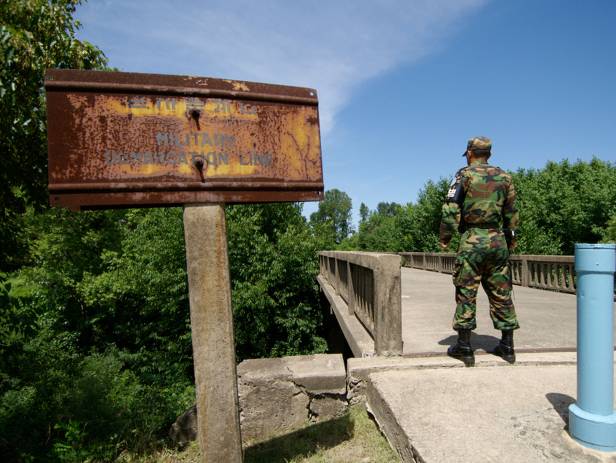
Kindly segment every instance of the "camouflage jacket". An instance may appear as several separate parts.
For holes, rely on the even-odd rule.
[[[448,244],[457,227],[462,233],[467,229],[475,227],[484,228],[508,229],[515,232],[518,225],[518,212],[515,206],[515,191],[511,176],[498,167],[491,166],[485,163],[475,162],[468,166],[459,170],[448,194],[448,199],[442,207],[442,219],[440,227],[440,239],[442,243]],[[461,186],[461,195],[454,200],[453,190],[459,185]]]

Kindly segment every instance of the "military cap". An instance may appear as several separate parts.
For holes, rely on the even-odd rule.
[[[486,151],[490,151],[492,146],[491,141],[489,138],[481,136],[477,137],[474,137],[468,140],[467,147],[467,151],[469,150]],[[466,156],[466,151],[465,151],[462,156]]]

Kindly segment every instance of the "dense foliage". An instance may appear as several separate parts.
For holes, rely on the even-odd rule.
[[[310,215],[310,223],[320,236],[324,238],[326,244],[331,248],[341,243],[352,231],[351,215],[352,205],[352,200],[346,193],[336,189],[332,189],[325,192],[323,200],[319,203],[318,210]]]
[[[612,217],[608,223],[606,228],[603,234],[603,241],[605,242],[609,242],[616,243],[616,214],[612,216]]]
[[[393,252],[410,251],[438,252],[438,235],[441,216],[441,207],[449,185],[448,180],[442,179],[437,182],[427,181],[419,193],[417,202],[404,205],[383,202],[378,204],[376,210],[371,211],[362,203],[358,232],[354,234],[341,243],[341,249],[354,249],[372,251],[389,251]]]
[[[608,239],[608,221],[616,217],[616,165],[595,158],[590,162],[549,162],[543,169],[533,170],[520,170],[514,173],[514,182],[518,192],[521,225],[519,243],[521,252],[529,254],[573,254],[575,242],[596,243],[603,238]]]
[[[0,341],[0,455],[5,462],[32,458],[80,461],[85,457],[110,460],[123,448],[143,449],[159,440],[173,421],[194,399],[187,282],[181,208],[73,213],[64,210],[30,211],[24,221],[29,238],[31,264],[12,274],[3,287]],[[230,268],[238,361],[247,357],[277,356],[325,351],[326,343],[319,335],[321,316],[316,282],[318,241],[314,237],[298,205],[280,205],[227,207]]]
[[[323,240],[314,234],[301,214],[301,206],[290,204],[277,205],[239,206],[228,209],[228,240],[236,339],[236,350],[238,359],[257,357],[281,356],[312,352],[322,352],[326,350],[326,343],[320,335],[322,316],[319,306],[319,297],[316,279],[318,272],[317,252],[324,248]]]
[[[75,39],[75,32],[78,26],[73,16],[78,0],[17,0],[0,2],[0,116],[0,152],[2,156],[2,168],[0,172],[0,202],[2,209],[0,220],[0,271],[15,268],[21,264],[26,245],[21,234],[19,217],[27,205],[41,206],[46,203],[47,164],[46,149],[46,121],[43,85],[44,73],[47,68],[68,68],[101,69],[107,62],[102,52],[87,42]]]

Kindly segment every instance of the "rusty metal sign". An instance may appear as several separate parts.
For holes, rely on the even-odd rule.
[[[169,205],[196,203],[228,203],[321,200],[323,195],[323,184],[317,95],[314,89],[206,78],[95,71],[48,70],[45,81],[48,121],[49,186],[51,204],[75,209]]]

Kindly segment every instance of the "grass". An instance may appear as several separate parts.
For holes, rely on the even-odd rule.
[[[337,419],[312,425],[294,432],[280,436],[244,449],[244,463],[391,463],[400,461],[367,413],[363,405],[356,405],[345,415]],[[181,452],[165,449],[154,455],[138,457],[124,454],[116,463],[199,463],[199,448],[194,442]]]

